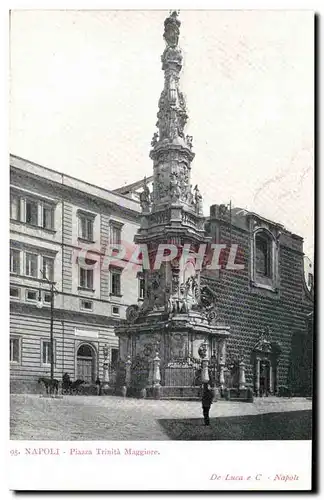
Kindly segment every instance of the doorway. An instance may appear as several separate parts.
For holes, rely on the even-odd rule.
[[[268,396],[271,391],[270,382],[270,372],[271,368],[270,361],[268,360],[261,360],[260,363],[260,378],[259,382],[260,392],[260,396]]]
[[[78,348],[77,355],[77,379],[83,380],[87,383],[94,383],[96,376],[96,354],[94,349],[91,345],[87,344],[83,344]]]

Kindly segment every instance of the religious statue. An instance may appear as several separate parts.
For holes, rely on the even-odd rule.
[[[158,142],[158,136],[159,136],[158,132],[155,132],[153,135],[152,141],[151,142],[151,146],[154,147],[155,147]]]
[[[147,185],[147,181],[145,176],[144,181],[143,191],[140,194],[140,204],[143,212],[146,211],[148,211],[150,206],[151,200],[150,191]]]
[[[188,116],[187,115],[184,111],[180,109],[178,112],[178,126],[177,128],[178,132],[178,136],[184,138],[184,128],[186,124]]]
[[[181,91],[178,91],[179,103],[179,104],[181,108],[185,113],[186,110],[186,104],[185,100],[184,95]]]
[[[195,195],[194,194],[195,203],[196,213],[201,214],[203,213],[202,200],[202,196],[198,188],[198,185],[196,185],[194,189]]]
[[[177,11],[172,11],[172,12],[169,17],[165,20],[164,24],[165,28],[164,33],[164,38],[168,46],[174,48],[178,45],[178,41],[180,32],[179,28],[181,24],[177,17],[178,17],[178,15]]]
[[[180,187],[181,197],[185,202],[187,198],[187,187],[183,178],[182,177]]]
[[[186,138],[186,142],[189,148],[192,149],[193,143],[192,145],[193,137],[194,136],[191,136],[187,135]]]
[[[194,201],[194,199],[192,191],[192,185],[191,185],[187,187],[186,200],[189,205],[192,205]]]
[[[170,189],[170,193],[172,202],[173,201],[178,201],[181,195],[181,191],[178,180],[177,175],[174,171],[172,174],[171,172]]]

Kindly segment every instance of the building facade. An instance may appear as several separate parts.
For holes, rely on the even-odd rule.
[[[49,376],[51,355],[50,333],[51,311],[50,283],[54,282],[53,332],[54,336],[54,377],[60,380],[66,371],[72,379],[82,378],[88,382],[95,382],[97,377],[102,378],[104,349],[108,348],[108,359],[113,366],[118,360],[118,340],[114,334],[114,326],[125,318],[126,306],[138,300],[140,292],[136,266],[122,269],[122,260],[115,265],[113,260],[107,257],[112,248],[124,242],[132,242],[138,226],[138,202],[40,166],[12,155],[10,159],[11,171],[10,204],[10,364],[12,391],[37,390],[37,381],[40,376]]]
[[[235,208],[231,210],[223,205],[213,205],[210,209],[210,216],[206,223],[206,229],[214,242],[224,246],[220,254],[220,269],[216,271],[205,271],[203,279],[216,293],[219,319],[232,327],[227,346],[229,368],[235,360],[243,360],[246,368],[246,381],[253,389],[256,395],[277,394],[280,387],[287,387],[295,395],[307,395],[311,394],[312,376],[312,342],[313,286],[309,288],[305,280],[304,267],[303,238],[288,231],[282,225],[266,219],[259,215]],[[227,269],[230,248],[235,249],[235,269]]]

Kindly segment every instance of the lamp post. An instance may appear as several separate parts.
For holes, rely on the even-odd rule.
[[[42,270],[40,270],[43,277],[48,283],[50,286],[50,369],[51,389],[53,388],[54,372],[54,295],[58,292],[54,285],[54,282],[49,280],[45,274]],[[39,292],[39,300],[37,306],[42,309],[43,303],[41,296],[41,289]]]

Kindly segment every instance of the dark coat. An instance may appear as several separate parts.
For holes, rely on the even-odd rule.
[[[205,407],[210,407],[213,401],[213,399],[214,395],[212,390],[208,389],[204,389],[202,395],[202,406]]]

